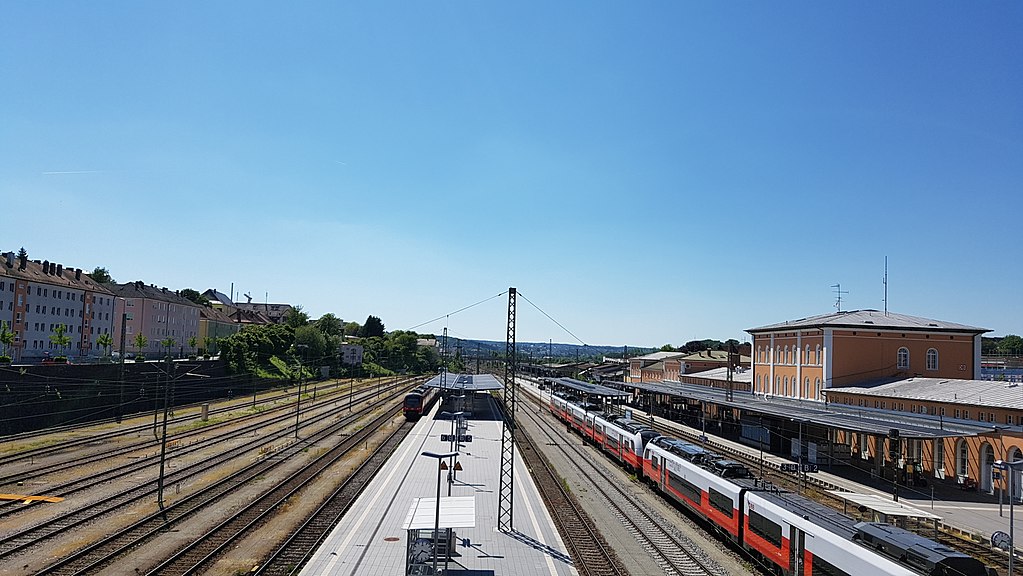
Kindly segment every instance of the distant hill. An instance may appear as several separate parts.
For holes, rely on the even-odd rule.
[[[516,349],[520,358],[532,358],[537,362],[545,360],[549,353],[555,361],[588,360],[600,360],[603,356],[621,357],[626,350],[621,346],[586,346],[574,344],[539,342],[516,342]],[[452,355],[460,346],[462,355],[466,357],[475,357],[477,348],[484,357],[493,355],[504,356],[506,349],[506,341],[468,340],[449,337],[448,342],[449,351]],[[649,348],[636,348],[629,346],[628,351],[629,357],[650,353],[656,349]]]

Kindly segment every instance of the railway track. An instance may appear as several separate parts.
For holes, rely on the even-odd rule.
[[[272,457],[258,461],[168,506],[164,514],[154,513],[80,550],[41,570],[37,574],[90,574],[107,567],[132,550],[165,534],[168,524],[177,524],[203,511],[212,503],[248,483],[256,481],[304,452],[308,443],[294,443]],[[214,552],[223,548],[254,527],[251,521],[238,526],[238,518],[246,511],[257,509],[264,513],[263,517],[275,510],[300,488],[317,477],[321,472],[364,441],[380,426],[395,414],[396,409],[391,409],[333,447],[271,487],[260,496],[252,499],[242,510],[206,534],[199,536],[154,571],[178,574],[190,573],[173,567],[177,563],[192,561],[193,565],[211,560]],[[312,443],[328,439],[360,417],[356,414],[346,418],[308,438],[308,442]]]
[[[523,460],[531,472],[535,482],[560,534],[571,552],[575,568],[584,576],[625,576],[629,574],[614,551],[603,538],[592,519],[562,483],[560,478],[547,459],[536,449],[528,435],[519,429],[516,433],[516,442]]]
[[[58,471],[153,448],[160,445],[159,438],[145,440],[110,448],[102,448],[82,456],[44,465],[40,465],[27,470],[0,476],[0,487],[17,483],[24,483]],[[152,428],[152,424],[146,423],[107,433],[62,442],[58,445],[50,445],[29,450],[4,458],[0,458],[0,466],[29,459],[40,458],[64,452],[72,448],[107,442],[117,438],[142,433]],[[189,438],[203,438],[218,427],[225,426],[233,426],[246,421],[258,422],[266,420],[269,415],[275,412],[282,414],[280,420],[286,420],[290,415],[292,404],[280,404],[260,412],[238,416],[229,421],[174,434],[174,441],[187,443]],[[169,419],[168,424],[179,425],[199,420],[199,414]],[[230,406],[209,411],[211,415],[239,412],[245,408],[239,406]],[[290,400],[296,395],[290,392],[263,399],[263,403],[279,400]],[[0,505],[0,518],[5,514],[4,509],[16,506],[17,502],[3,501]],[[312,404],[308,410],[314,410]]]
[[[58,445],[55,440],[44,445],[15,450],[0,457],[0,467],[28,460],[46,457],[67,450],[144,432],[153,426],[148,423],[131,425],[122,425],[116,430],[73,438],[61,438]],[[55,434],[71,434],[82,431],[82,424],[58,426],[35,431],[5,436],[1,439],[6,443],[24,443],[39,439],[52,439]],[[209,416],[236,411],[242,408],[241,404],[210,409]],[[287,392],[261,398],[260,403],[274,402],[287,399],[295,394]],[[216,401],[206,401],[175,406],[175,410],[180,411],[197,408],[205,404],[212,404]],[[177,424],[200,419],[198,414],[172,418],[171,422]],[[87,423],[89,427],[114,423],[114,419],[110,418]],[[125,415],[125,420],[140,417],[143,413]],[[9,481],[9,476],[0,477],[0,485]]]
[[[118,512],[126,506],[149,498],[157,490],[151,481],[143,485],[123,490],[82,507],[30,527],[21,529],[0,539],[0,559],[4,559],[36,548],[48,541],[75,528]],[[211,459],[199,462],[167,474],[165,478],[165,485],[170,486],[188,479],[198,477],[213,467],[247,455],[290,436],[293,429],[283,428],[275,432],[263,434],[250,441],[222,453]],[[228,476],[231,480],[223,479],[196,493],[218,497],[228,490],[234,489],[248,477],[257,477],[274,465],[286,460],[285,456],[304,449],[306,444],[289,441],[281,449],[272,453],[273,457],[251,464]],[[311,434],[306,440],[311,442],[334,433],[358,419],[358,413],[354,413]],[[304,421],[301,428],[306,429],[336,417],[336,413],[326,412],[318,417]],[[385,402],[401,397],[405,391],[404,387],[384,399]],[[78,556],[73,554],[65,560]],[[188,496],[185,501],[193,501]],[[161,516],[157,514],[146,517]]]
[[[593,462],[592,455],[585,452],[576,444],[563,442],[562,432],[544,418],[530,410],[522,410],[519,414],[526,414],[540,429],[552,446],[564,454],[602,497],[608,506],[636,538],[644,545],[667,575],[682,576],[728,576],[728,572],[709,559],[699,547],[673,527],[673,523],[652,511],[628,491],[621,488],[618,480],[609,474],[604,467]],[[528,449],[522,448],[524,459]],[[537,452],[531,447],[528,451]]]
[[[400,427],[393,431],[372,455],[297,529],[293,531],[286,541],[274,552],[253,572],[253,576],[287,576],[294,573],[306,563],[311,555],[327,537],[333,528],[350,508],[379,470],[383,469],[386,462],[413,428],[415,422],[404,422]]]

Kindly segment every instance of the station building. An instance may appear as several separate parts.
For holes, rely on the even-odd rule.
[[[1013,382],[981,380],[981,336],[989,330],[960,324],[874,310],[859,310],[827,314],[750,329],[753,339],[753,392],[765,398],[775,397],[851,407],[861,411],[866,418],[890,418],[894,431],[902,420],[928,424],[939,431],[967,425],[977,432],[969,435],[938,435],[932,439],[883,438],[877,435],[835,429],[834,442],[849,446],[853,464],[869,469],[874,463],[898,458],[900,468],[938,482],[954,483],[964,489],[990,492],[1007,486],[992,473],[995,460],[1023,460],[1023,387]],[[1023,480],[1014,485],[1015,498],[1022,497]]]
[[[874,310],[843,311],[749,329],[753,339],[753,384],[755,393],[824,402],[824,390],[885,378],[925,377],[929,378],[980,379],[981,335],[990,330],[960,324]]]

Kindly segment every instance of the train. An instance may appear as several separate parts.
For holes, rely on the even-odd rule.
[[[550,398],[549,409],[553,415],[666,497],[678,503],[711,525],[724,537],[781,576],[990,576],[996,573],[977,559],[906,530],[880,523],[857,522],[813,500],[768,484],[753,474],[742,464],[680,439],[659,434],[650,427],[621,416],[602,413],[599,407],[570,396],[554,393]]]
[[[429,411],[432,404],[436,399],[439,392],[436,388],[424,386],[420,386],[406,394],[403,401],[403,411],[404,415],[407,420],[417,420],[424,414]]]

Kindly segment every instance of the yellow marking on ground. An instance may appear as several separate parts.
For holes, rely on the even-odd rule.
[[[0,493],[0,500],[21,500],[27,504],[36,501],[50,502],[52,503],[61,502],[65,498],[53,496],[29,495],[8,494]]]

